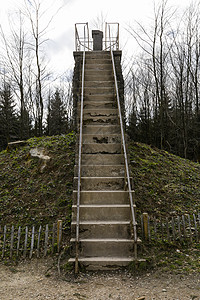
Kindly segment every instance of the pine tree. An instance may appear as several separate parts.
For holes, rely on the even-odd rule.
[[[4,83],[3,87],[0,92],[0,147],[3,148],[11,141],[17,140],[19,136],[19,120],[17,114],[16,115],[15,105],[11,91],[10,85],[6,83]]]
[[[62,134],[67,133],[68,129],[68,124],[66,114],[65,105],[61,97],[59,90],[58,91],[57,89],[52,98],[51,97],[49,103],[48,107],[47,124],[47,133],[50,135],[58,135]]]

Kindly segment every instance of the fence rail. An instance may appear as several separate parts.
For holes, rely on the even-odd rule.
[[[153,217],[149,217],[147,213],[143,213],[140,218],[139,226],[138,227],[139,231],[139,235],[144,239],[150,242],[154,240],[164,240],[169,242],[174,241],[200,241],[200,213],[195,213],[191,215],[187,214],[180,216],[173,217],[169,218],[168,217],[160,219]]]
[[[9,225],[0,226],[0,255],[2,258],[9,257],[11,258],[16,257],[27,257],[32,258],[33,255],[37,257],[46,256],[49,254],[59,253],[62,247],[62,238],[64,231],[61,219],[58,222],[51,225],[42,226],[40,225],[37,229],[34,224],[32,227],[25,226],[25,227],[18,226],[20,227],[8,226]]]
[[[36,257],[44,257],[50,254],[60,253],[63,246],[67,244],[65,237],[65,230],[62,224],[62,220],[60,220],[56,223],[43,226],[20,226],[16,227],[7,225],[1,226],[0,224],[0,258],[9,258],[11,259],[15,257],[29,258]],[[179,242],[200,242],[200,213],[195,213],[191,215],[188,214],[180,216],[158,219],[160,218],[151,217],[146,213],[144,213],[138,217],[138,234],[142,239],[152,243],[156,240],[158,241]]]

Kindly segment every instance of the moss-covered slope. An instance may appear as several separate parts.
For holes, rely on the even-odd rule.
[[[74,169],[74,162],[75,136],[73,133],[61,136],[34,138],[28,140],[26,145],[9,151],[4,151],[0,153],[0,224],[35,224],[39,223],[42,224],[54,221],[61,218],[68,222],[70,221],[70,209],[72,200],[72,196]],[[30,149],[37,149],[43,149],[44,153],[50,157],[45,166],[44,160],[30,155]]]
[[[132,142],[129,147],[130,159],[136,198],[137,211],[142,212],[147,212],[151,215],[158,216],[167,216],[186,213],[193,213],[200,210],[200,164],[181,158],[164,151],[149,146],[145,144],[137,143]]]
[[[71,216],[70,217],[72,198],[74,167],[75,145],[75,135],[72,133],[67,135],[59,136],[35,138],[28,140],[26,145],[10,151],[4,151],[0,153],[0,224],[42,224],[51,223],[57,219],[62,218],[66,224],[70,222]],[[147,212],[151,215],[164,216],[187,213],[192,213],[200,210],[200,165],[196,163],[178,157],[165,152],[140,143],[130,143],[129,149],[131,169],[134,183],[137,212]],[[36,148],[43,149],[46,155],[50,156],[50,160],[44,168],[42,160],[30,155],[30,150]]]

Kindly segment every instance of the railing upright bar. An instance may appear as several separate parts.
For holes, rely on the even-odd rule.
[[[75,48],[77,52],[77,36],[76,27],[76,23],[75,26]]]
[[[122,143],[124,155],[125,164],[125,168],[127,180],[129,196],[130,204],[132,219],[133,226],[134,240],[135,244],[137,244],[137,239],[136,222],[134,208],[132,195],[130,179],[129,172],[127,155],[125,141],[123,125],[121,110],[118,87],[117,78],[116,74],[114,58],[113,51],[111,45],[111,39],[110,41],[110,48],[112,61],[114,77],[117,100],[117,101],[119,116],[121,132]],[[109,29],[109,33],[110,35],[110,31]],[[135,253],[137,256],[136,252],[135,250]]]
[[[119,50],[119,23],[115,23],[113,22],[107,23],[106,21],[105,26],[105,49],[103,50],[106,50],[110,48],[111,50],[111,47],[114,51],[114,49]],[[114,32],[114,36],[111,36],[111,25],[117,25],[116,35]],[[107,45],[108,42],[108,47]]]
[[[105,51],[107,48],[107,28],[108,24],[107,26],[108,23],[106,21],[105,26]]]
[[[117,40],[117,50],[119,50],[119,25],[118,23],[118,27]]]
[[[109,35],[110,47],[110,51],[112,51],[112,47],[111,38],[110,25],[110,23],[108,27],[109,31]]]
[[[85,25],[84,28],[84,43],[83,56],[82,73],[82,77],[81,96],[81,102],[80,121],[80,126],[79,143],[78,162],[78,177],[77,196],[77,209],[76,228],[76,242],[75,249],[76,253],[75,264],[75,273],[78,273],[78,265],[79,253],[78,249],[79,245],[79,232],[80,212],[80,202],[81,182],[81,164],[82,144],[82,137],[83,117],[83,105],[84,87],[84,83],[85,63],[85,40],[86,42],[85,35]]]
[[[87,30],[88,44],[88,51],[89,49],[89,45],[90,41],[89,34],[89,28],[88,23],[86,23],[87,25]]]

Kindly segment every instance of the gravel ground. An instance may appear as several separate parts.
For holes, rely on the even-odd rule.
[[[0,263],[0,300],[8,300],[51,299],[82,300],[86,299],[105,300],[113,299],[117,300],[142,299],[149,300],[153,299],[186,300],[200,300],[200,274],[180,274],[162,273],[160,270],[148,271],[141,275],[131,274],[127,272],[93,273],[85,273],[80,275],[75,279],[73,275],[59,276],[55,268],[51,268],[53,261],[49,260],[35,260],[27,262],[23,262],[15,266],[6,266]]]

